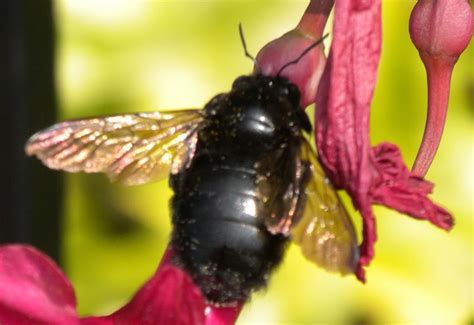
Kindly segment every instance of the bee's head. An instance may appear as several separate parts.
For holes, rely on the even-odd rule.
[[[283,77],[274,77],[258,74],[239,77],[234,81],[231,92],[215,96],[205,107],[206,119],[214,129],[214,133],[220,135],[215,139],[221,139],[223,143],[230,143],[234,142],[243,148],[247,147],[265,151],[274,149],[287,143],[293,139],[299,139],[302,131],[311,132],[311,125],[307,116],[299,105],[300,95],[298,88]]]
[[[234,82],[229,97],[234,106],[239,107],[244,115],[250,118],[265,119],[271,124],[280,132],[289,131],[299,133],[301,129],[307,132],[311,132],[311,125],[308,118],[299,104],[300,100],[300,93],[297,86],[284,77],[280,76],[266,76],[259,74],[247,76],[240,76]]]

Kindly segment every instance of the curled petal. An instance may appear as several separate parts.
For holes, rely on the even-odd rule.
[[[373,202],[389,207],[418,219],[427,220],[436,226],[446,230],[450,229],[454,223],[452,216],[444,209],[431,202],[427,197],[432,192],[433,184],[419,177],[412,174],[404,164],[399,150],[395,145],[387,143],[383,143],[373,149],[378,169],[383,177],[383,181],[375,186],[372,192],[372,196]]]

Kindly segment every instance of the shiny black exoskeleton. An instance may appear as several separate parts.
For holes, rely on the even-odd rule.
[[[285,191],[291,186],[294,172],[291,162],[297,158],[303,130],[310,132],[311,126],[307,117],[299,105],[299,90],[285,78],[259,75],[237,77],[229,93],[217,95],[205,106],[203,127],[199,132],[194,157],[188,167],[172,177],[170,182],[175,194],[172,200],[174,230],[172,244],[176,254],[176,263],[187,270],[208,300],[213,303],[224,304],[246,299],[252,291],[264,286],[270,272],[281,260],[287,238],[279,234],[273,235],[267,229],[265,220],[270,220],[273,214],[278,214]]]

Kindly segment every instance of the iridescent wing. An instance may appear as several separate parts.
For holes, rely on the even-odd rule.
[[[168,176],[170,172],[175,174],[189,163],[193,156],[197,138],[197,132],[202,125],[203,116],[200,110],[183,110],[129,114],[61,122],[33,135],[26,144],[25,148],[27,155],[35,155],[49,168],[75,172],[83,171],[89,173],[105,172],[110,179],[126,185],[137,185],[159,180]]]
[[[257,182],[259,195],[265,198],[265,202],[271,209],[271,213],[266,216],[265,222],[267,229],[274,234],[282,234],[286,236],[290,235],[291,229],[301,218],[305,203],[305,187],[308,181],[309,175],[309,171],[308,164],[301,160],[298,147],[290,145],[286,147],[279,157],[276,161],[275,171],[270,173],[260,172],[259,174],[263,175],[264,181]]]
[[[302,161],[308,163],[310,174],[305,190],[305,207],[301,217],[294,225],[290,231],[294,242],[301,246],[302,252],[305,257],[327,270],[337,272],[342,274],[353,273],[356,267],[359,257],[357,238],[353,224],[344,206],[340,200],[333,186],[323,170],[314,151],[306,139],[302,142],[300,157]]]

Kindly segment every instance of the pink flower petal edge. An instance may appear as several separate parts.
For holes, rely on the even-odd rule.
[[[425,219],[444,229],[450,229],[453,224],[452,217],[447,211],[431,202],[426,196],[433,190],[431,184],[409,172],[403,161],[399,151],[395,145],[385,143],[372,148],[370,143],[369,132],[370,107],[377,78],[381,44],[381,23],[380,0],[337,0],[335,6],[335,15],[333,39],[328,60],[316,97],[316,141],[320,158],[329,176],[336,186],[347,190],[352,198],[354,205],[361,213],[363,220],[363,239],[360,249],[361,255],[356,275],[361,281],[365,281],[364,266],[369,264],[374,255],[374,243],[376,239],[375,217],[372,208],[373,203],[382,204],[419,219]]]
[[[72,286],[64,274],[51,259],[31,246],[14,244],[10,245],[0,246],[0,324],[77,324],[76,301]]]
[[[233,307],[219,307],[207,304],[199,289],[185,272],[172,264],[173,249],[167,248],[156,274],[138,291],[129,303],[111,315],[102,317],[91,317],[83,320],[83,324],[88,325],[115,324],[145,325],[160,324],[187,325],[225,325],[234,323],[240,312],[242,304],[237,304]]]
[[[73,289],[70,282],[56,264],[49,258],[31,246],[14,244],[0,246],[0,324],[75,324],[96,325],[119,324],[132,324],[216,325],[233,324],[238,316],[243,303],[239,303],[232,307],[218,307],[207,304],[200,291],[185,272],[172,264],[172,250],[168,249],[156,273],[135,295],[130,302],[111,315],[106,316],[79,318],[76,311],[76,302]]]

